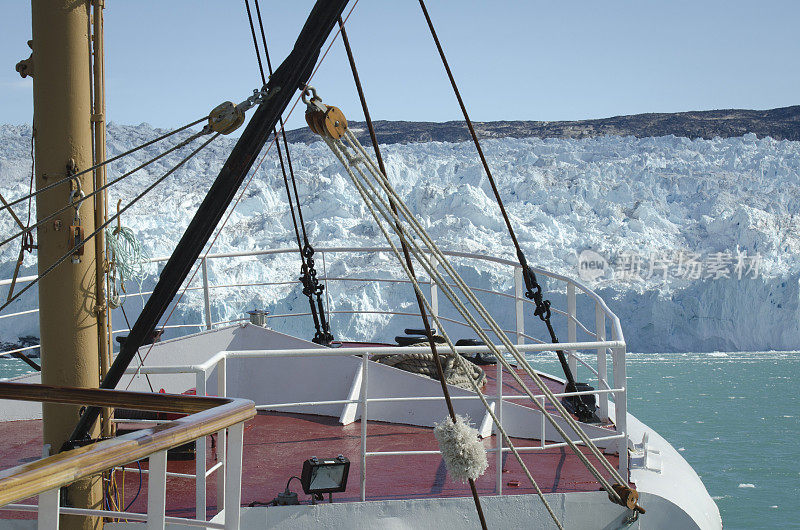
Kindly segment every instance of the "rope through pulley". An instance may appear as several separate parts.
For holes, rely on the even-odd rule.
[[[346,127],[342,139],[334,140],[329,133],[321,136],[343,165],[352,181],[402,265],[407,275],[414,285],[416,293],[430,310],[414,276],[404,263],[399,251],[379,217],[396,229],[396,235],[406,242],[415,258],[440,288],[461,315],[531,400],[532,404],[545,418],[608,493],[613,502],[625,505],[631,500],[629,496],[623,497],[578,447],[577,443],[585,446],[617,484],[627,488],[627,482],[602,453],[526,359],[510,340],[449,262],[449,260],[433,241],[394,189],[386,176],[371,159],[352,132]],[[488,332],[495,334],[502,344],[555,410],[560,417],[558,421],[532,391],[489,338],[481,323],[477,321],[472,311],[476,312],[488,327]],[[483,403],[502,433],[502,426],[489,408],[488,403]],[[566,432],[565,427],[571,429],[581,440],[573,441],[573,436]],[[316,103],[310,107],[311,113],[323,111]],[[431,314],[444,333],[443,325],[435,314]],[[380,190],[389,195],[389,200],[381,198]],[[471,308],[470,310],[459,297],[464,296]],[[455,356],[456,349],[448,339],[448,344]],[[444,269],[444,275],[436,269],[440,266]],[[456,294],[451,285],[457,288],[461,294]]]
[[[403,238],[398,226],[398,232],[405,262],[403,266],[415,287],[415,295],[425,333],[431,349],[431,354],[451,421],[454,425],[458,420],[453,405],[451,401],[444,371],[434,338],[434,332],[431,327],[426,310],[426,301],[417,283],[414,269],[407,243]],[[387,175],[380,149],[376,140],[374,129],[349,42],[343,20],[339,16],[338,23],[355,84],[372,140],[374,152],[378,162],[379,170],[383,176]],[[326,128],[331,127],[328,135],[333,136],[340,136],[347,130],[347,123],[342,113],[337,109],[333,111],[325,105],[324,115],[327,120],[321,121],[316,117],[322,127]],[[474,478],[467,479],[482,529],[487,530],[487,525]],[[307,108],[311,113],[311,117],[323,110],[320,101],[311,106],[307,100]],[[389,196],[392,212],[397,213],[397,207]],[[475,381],[468,377],[468,382],[474,386]],[[308,86],[304,92],[304,96],[307,90],[314,90]],[[396,253],[399,260],[400,255]]]

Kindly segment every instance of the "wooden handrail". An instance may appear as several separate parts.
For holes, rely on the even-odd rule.
[[[90,405],[141,410],[191,414],[209,409],[230,401],[230,398],[205,397],[182,394],[150,393],[104,389],[77,388],[24,383],[0,382],[0,399],[47,402],[67,404]]]
[[[167,394],[155,394],[110,390],[68,388],[34,384],[4,383],[0,385],[0,398],[9,399],[120,407],[131,409],[191,414],[182,418],[124,435],[67,451],[36,461],[0,471],[0,506],[27,498],[43,492],[67,485],[75,481],[183,444],[201,437],[209,435],[256,416],[255,404],[251,401],[237,398],[222,398]]]

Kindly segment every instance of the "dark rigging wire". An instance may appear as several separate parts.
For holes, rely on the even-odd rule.
[[[207,120],[209,116],[205,116],[138,146],[129,150],[76,173],[46,186],[8,203],[7,205],[0,207],[0,211],[7,209],[19,203],[36,196],[55,187],[69,182],[80,176],[93,171],[105,165],[118,160],[151,145],[200,123]]]
[[[303,287],[303,294],[308,297],[312,317],[316,331],[312,342],[324,345],[330,344],[334,339],[330,331],[330,326],[325,314],[324,304],[322,295],[325,288],[318,280],[313,257],[315,252],[309,241],[307,234],[292,164],[283,119],[279,118],[286,159],[285,167],[276,129],[274,132],[276,141],[275,143],[280,163],[301,258],[301,280]],[[266,79],[261,58],[249,0],[245,0],[246,9],[262,81],[266,84]],[[258,0],[254,0],[257,17],[269,74],[272,75],[272,70],[262,17]],[[286,171],[288,165],[294,196],[294,207]],[[302,233],[302,244],[300,240],[300,229]],[[294,217],[297,210],[297,218]]]
[[[147,161],[87,194],[82,198],[80,198],[74,203],[69,204],[53,212],[25,230],[19,232],[0,242],[0,247],[22,235],[30,233],[31,229],[36,228],[55,218],[61,213],[71,208],[79,207],[84,201],[94,196],[145,167],[159,160],[169,154],[187,145],[201,136],[202,132],[193,135],[177,144],[166,151]],[[76,175],[69,178],[74,178]]]
[[[241,189],[232,207],[228,209],[226,217],[206,248],[205,256],[207,256],[230,219],[236,207],[248,189],[257,172],[263,163],[271,147],[272,143],[270,143],[266,150],[262,155],[254,170],[252,170],[250,176],[247,181]],[[172,308],[162,324],[162,331],[180,303],[187,290],[189,285],[200,270],[199,263],[194,269],[194,271],[186,282],[177,300],[173,303]],[[325,50],[321,55],[309,78],[308,82],[310,83],[323,63],[338,36],[338,31],[330,40]],[[358,4],[360,0],[354,0],[348,13],[344,18],[345,24]],[[301,100],[301,95],[297,95],[294,104],[289,108],[287,117],[291,115]],[[155,343],[151,343],[149,348],[144,357],[145,361],[152,350]],[[277,136],[273,140],[277,145]],[[131,379],[128,384],[130,387]]]
[[[366,100],[357,70],[353,55],[341,16],[338,21],[343,41],[365,118],[369,131],[372,144],[381,173],[387,178],[387,173],[378,143],[373,123],[368,108]],[[437,373],[451,420],[456,423],[457,419],[436,345],[434,336],[421,294],[415,288],[415,294],[420,313],[433,357]],[[412,278],[416,278],[413,264],[403,232],[400,226],[396,204],[390,195],[389,200],[392,212],[397,220],[397,233],[400,239],[405,261]],[[487,526],[474,479],[469,478],[469,484],[473,498],[482,528],[486,530]]]
[[[0,312],[7,307],[24,293],[48,275],[57,267],[69,258],[80,248],[104,229],[122,214],[188,161],[220,135],[220,133],[216,133],[177,164],[149,186],[132,200],[80,242],[70,249],[62,256],[51,265],[47,269],[9,299],[0,307]]]
[[[302,256],[302,243],[300,239],[300,231],[294,208],[294,204],[289,189],[288,179],[279,141],[276,128],[273,133],[275,138],[275,144],[278,156],[289,203],[290,210],[298,246],[304,266],[306,261]],[[266,80],[256,35],[255,28],[249,3],[249,0],[245,0],[245,4],[253,42],[262,82],[266,85]],[[263,38],[267,63],[270,75],[273,74],[268,52],[266,50],[266,39]],[[260,22],[260,9],[256,1],[256,10]],[[262,37],[264,37],[263,24],[261,28]],[[283,128],[282,118],[278,118],[281,122],[281,128]]]
[[[124,301],[120,303],[120,307],[129,332],[131,327],[127,314],[124,307]],[[145,378],[148,384],[151,393],[155,392],[150,379],[149,374],[145,373]],[[144,360],[143,359],[140,351],[137,349],[137,355],[140,361],[140,365],[143,365]],[[127,301],[127,294],[126,299]]]
[[[31,174],[29,188],[27,211],[27,221],[26,225],[30,230],[30,224],[32,212],[32,207],[33,189],[35,177],[35,159],[34,155],[35,143],[35,123],[32,121],[31,136],[31,147],[30,151],[31,165]]]
[[[542,287],[538,282],[535,273],[528,264],[515,233],[476,133],[445,55],[426,7],[424,0],[419,0],[420,6],[460,107],[466,123],[483,166],[515,249],[518,260],[521,267],[526,288],[526,297],[533,300],[536,307],[534,315],[539,317],[545,324],[553,344],[559,342],[550,320],[551,315],[550,300],[543,300]],[[577,390],[574,377],[565,357],[563,350],[556,350],[558,358],[567,379],[566,392],[573,392]],[[577,414],[582,422],[591,419],[594,415],[581,398],[575,401],[577,408]]]

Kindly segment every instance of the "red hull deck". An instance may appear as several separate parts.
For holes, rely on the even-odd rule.
[[[291,475],[300,476],[303,461],[311,456],[328,457],[343,454],[351,460],[347,491],[334,495],[334,502],[357,501],[360,493],[360,421],[343,427],[336,418],[316,415],[263,412],[245,424],[242,504],[269,503],[285,486]],[[469,496],[469,487],[450,479],[439,455],[418,455],[386,456],[379,455],[367,457],[366,500]],[[600,486],[568,447],[523,453],[523,459],[544,492],[597,491]],[[437,450],[438,447],[431,428],[369,421],[367,451]],[[0,468],[6,468],[39,458],[41,450],[41,421],[17,421],[3,425],[4,444],[0,449]],[[194,479],[168,477],[167,516],[193,516],[195,501]],[[535,493],[514,456],[506,452],[503,459],[502,483],[504,494],[526,494]],[[489,469],[475,482],[481,495],[496,495],[496,455],[488,453]],[[140,475],[136,470],[124,473],[125,507],[133,500],[139,487]],[[141,474],[141,492],[131,506],[132,511],[146,512],[147,474]],[[168,471],[194,474],[194,460],[169,462]],[[208,487],[208,516],[216,512],[215,480],[212,474]],[[488,379],[486,394],[494,395],[496,387],[494,367],[486,367]],[[504,373],[504,391],[512,395],[521,393],[509,375]],[[35,514],[2,511],[1,518],[35,517]],[[517,447],[539,445],[539,440],[513,439]],[[292,481],[291,489],[300,493],[301,502],[308,503],[310,498],[303,495],[298,481]],[[553,391],[563,391],[563,384],[551,379],[545,379]],[[215,463],[216,454],[213,448],[208,456],[208,468]],[[494,436],[484,440],[486,448],[493,448],[496,440]],[[616,466],[619,457],[610,454],[609,461]]]

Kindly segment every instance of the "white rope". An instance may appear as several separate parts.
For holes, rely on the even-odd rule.
[[[399,206],[408,223],[431,251],[440,258],[441,263],[466,297],[502,342],[508,347],[510,352],[519,360],[525,370],[553,404],[556,409],[576,432],[614,478],[622,484],[627,485],[627,481],[623,480],[614,467],[605,458],[572,417],[535,372],[484,307],[451,265],[447,259],[413,215],[375,163],[369,156],[352,133],[346,129],[345,136],[353,149],[360,153],[359,159],[370,165],[370,172],[384,190]],[[359,167],[355,167],[365,179],[367,178]],[[385,203],[377,192],[372,188],[377,198]],[[424,253],[420,248],[420,253],[424,258]]]
[[[444,328],[443,323],[435,312],[427,299],[422,293],[422,289],[415,276],[408,268],[401,256],[400,250],[396,247],[383,223],[378,217],[365,190],[352,172],[350,166],[341,152],[329,143],[332,149],[344,166],[374,219],[387,241],[401,266],[413,285],[416,292],[420,297],[436,325],[440,330],[451,352],[457,359],[460,364],[468,362],[455,352],[455,346]],[[542,491],[496,415],[487,400],[474,381],[472,381],[473,390],[479,398],[500,434],[522,468],[526,476],[536,490],[537,494],[559,529],[564,529],[545,497]],[[505,368],[512,370],[508,363],[504,363]],[[399,233],[399,237],[403,240],[403,235]],[[381,211],[382,216],[386,217],[385,213]]]
[[[540,388],[572,428],[612,475],[623,483],[615,469],[611,466],[563,407],[509,340],[454,270],[445,257],[416,220],[368,155],[351,135],[346,136],[354,151],[360,152],[361,156],[353,156],[337,145],[329,143],[334,151],[341,150],[337,155],[346,166],[354,182],[358,187],[357,178],[348,166],[353,166],[360,174],[375,196],[372,200],[386,220],[400,221],[397,217],[388,213],[387,204],[380,195],[357,164],[360,160],[368,164],[367,168],[387,194],[397,203],[410,226],[437,257],[442,265],[481,316]],[[411,240],[415,248],[415,256],[431,276],[443,289],[445,293],[492,350],[491,342],[471,315],[433,266],[417,243]],[[521,385],[537,408],[545,415],[568,444],[613,498],[619,497],[610,485],[566,434],[556,421],[538,402],[524,383],[515,372],[506,366],[517,381]],[[499,352],[494,352],[504,365],[508,364]]]
[[[474,296],[419,224],[413,226],[416,222],[413,218],[410,223],[421,238],[427,239],[426,244],[431,251],[439,253],[440,262],[460,289],[498,337],[507,344],[513,355],[516,350],[496,323]],[[537,408],[544,414],[566,442],[589,470],[607,490],[612,497],[618,496],[611,486],[580,450],[572,440],[557,423],[550,413],[534,398],[532,393],[515,372],[511,370],[511,374],[523,388]],[[410,241],[415,247],[415,256],[443,288],[445,293],[454,305],[487,344],[492,343],[479,328],[478,324],[450,288],[444,286],[445,281],[433,268],[419,245],[414,240]],[[522,356],[517,353],[516,358],[531,377],[581,439],[591,450],[593,444],[547,387]],[[593,452],[613,476],[616,472],[596,448]],[[388,183],[384,183],[383,187],[396,201],[400,199]],[[381,197],[368,181],[367,183],[381,202]],[[407,207],[402,203],[401,208],[405,208],[404,216],[410,217]],[[356,166],[357,171],[366,179],[366,175]],[[399,220],[394,216],[394,223]],[[383,201],[384,209],[387,203]],[[499,356],[499,352],[494,352]]]

